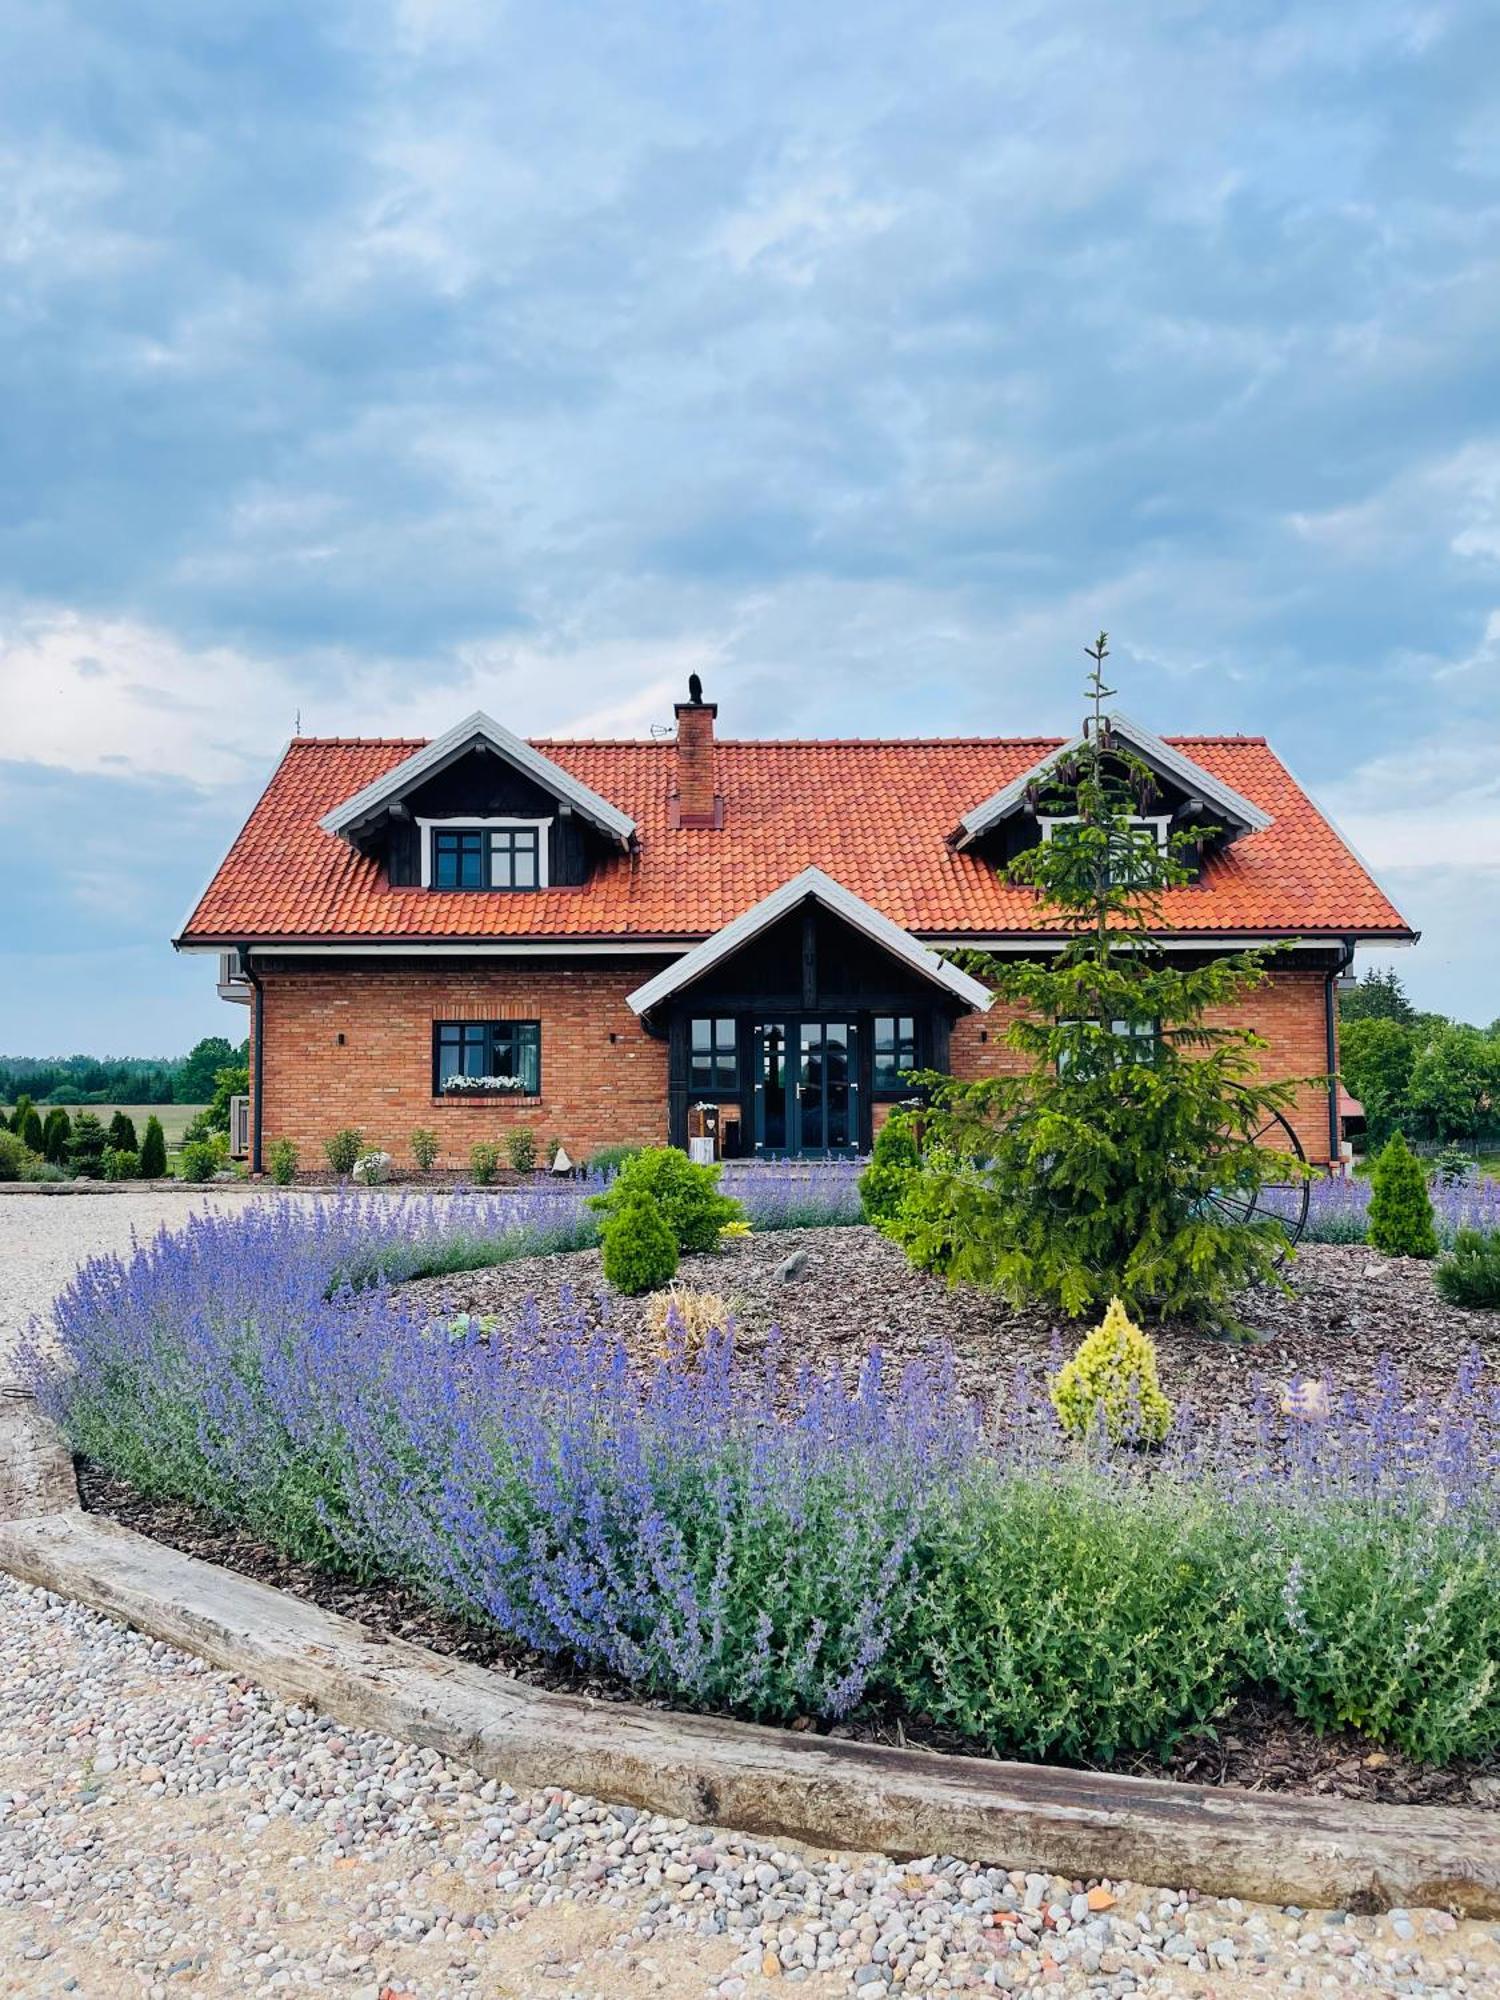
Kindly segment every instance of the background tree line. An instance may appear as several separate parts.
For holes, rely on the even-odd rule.
[[[1372,1151],[1399,1129],[1411,1140],[1484,1147],[1500,1145],[1500,1018],[1483,1029],[1413,1007],[1396,972],[1370,972],[1340,996],[1341,1072],[1346,1089],[1363,1104],[1368,1126],[1367,1143]]]
[[[248,1040],[237,1048],[222,1036],[203,1038],[187,1055],[173,1060],[75,1055],[61,1058],[0,1057],[0,1103],[14,1104],[24,1095],[38,1106],[108,1104],[206,1104],[212,1102],[221,1070],[242,1067],[248,1062]]]

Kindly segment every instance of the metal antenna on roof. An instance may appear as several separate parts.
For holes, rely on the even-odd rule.
[[[294,723],[294,736],[300,737],[301,733],[301,715],[300,706],[296,709]]]

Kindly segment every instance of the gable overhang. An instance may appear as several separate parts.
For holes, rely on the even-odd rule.
[[[1129,745],[1158,775],[1168,778],[1219,811],[1229,821],[1245,832],[1265,831],[1272,823],[1270,816],[1222,780],[1129,717],[1117,713],[1108,718],[1112,734]],[[958,851],[967,847],[1024,805],[1028,792],[1060,762],[1082,750],[1088,738],[1079,733],[965,814],[950,839]]]
[[[815,866],[804,869],[630,994],[627,1003],[640,1018],[690,985],[786,915],[811,899],[972,1011],[985,1012],[992,1006],[992,996],[985,986],[924,945],[908,931]]]
[[[475,712],[325,815],[318,823],[322,830],[347,840],[415,785],[447,768],[481,744],[557,797],[623,849],[629,850],[636,832],[633,819],[481,710]]]

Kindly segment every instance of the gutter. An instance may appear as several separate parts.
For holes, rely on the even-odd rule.
[[[1338,980],[1352,965],[1355,954],[1354,943],[1346,941],[1340,956],[1339,967],[1325,976],[1325,1031],[1326,1065],[1329,1077],[1328,1098],[1328,1119],[1331,1168],[1340,1164],[1342,1156],[1342,1135],[1339,1108],[1341,1090],[1338,1074],[1338,1032],[1336,995]]]
[[[243,944],[237,947],[242,972],[253,993],[252,1033],[254,1056],[252,1096],[251,1172],[257,1176],[263,1172],[264,989],[262,980],[252,965],[250,947]]]

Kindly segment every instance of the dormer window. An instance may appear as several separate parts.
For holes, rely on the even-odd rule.
[[[511,819],[456,822],[420,821],[424,886],[437,890],[528,891],[548,886],[548,821]]]
[[[1149,879],[1139,864],[1142,851],[1134,838],[1128,839],[1122,834],[1110,840],[1110,881],[1116,886],[1128,886]],[[1167,850],[1171,815],[1131,816],[1128,824],[1152,839],[1159,854]],[[1081,822],[1078,815],[1040,816],[1038,822],[1044,844],[1066,839]]]

